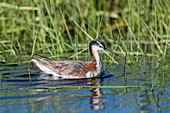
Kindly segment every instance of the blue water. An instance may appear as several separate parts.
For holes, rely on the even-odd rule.
[[[169,97],[170,93],[169,84],[169,78],[170,74],[167,66],[170,64],[163,65],[165,66],[164,70],[158,77],[153,91],[151,90],[152,84],[156,77],[157,77],[155,68],[158,64],[153,57],[149,62],[147,58],[143,58],[139,59],[138,63],[134,60],[132,65],[125,64],[123,58],[116,59],[120,64],[115,64],[108,60],[103,60],[105,74],[98,78],[79,80],[58,80],[51,76],[46,75],[37,68],[34,63],[21,63],[17,65],[13,65],[1,64],[0,67],[0,81],[1,86],[0,91],[0,113],[38,113],[69,112],[87,113],[88,112],[105,113],[109,113],[113,112],[118,113],[126,113],[149,112],[155,112],[166,113],[170,112],[170,102]],[[128,88],[91,88],[69,89],[33,89],[33,87],[46,87],[46,86],[50,87],[61,86],[138,86],[140,87]]]

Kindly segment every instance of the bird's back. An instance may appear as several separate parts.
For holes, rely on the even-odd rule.
[[[88,62],[77,61],[65,60],[63,61],[52,59],[43,60],[35,57],[33,57],[33,60],[39,68],[43,71],[48,74],[52,74],[52,75],[64,78],[87,78],[91,77],[96,76],[97,73],[95,72],[96,68],[95,67],[95,63],[91,62],[92,61]]]

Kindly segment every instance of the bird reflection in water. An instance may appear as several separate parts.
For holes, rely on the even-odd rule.
[[[101,88],[93,88],[90,90],[92,93],[92,94],[90,98],[91,98],[90,103],[91,105],[92,103],[92,109],[104,109],[104,105],[102,97],[102,93]],[[92,84],[90,85],[95,86],[101,86],[101,81],[103,81],[99,78],[93,78],[91,82]]]
[[[39,83],[36,87],[48,87],[52,86],[50,87],[67,86],[88,86],[86,85],[95,86],[101,86],[101,83],[103,78],[98,77],[87,79],[66,79],[54,78],[54,76],[52,76],[41,74],[42,75],[38,78],[40,78]],[[71,99],[78,98],[90,98],[90,102],[89,102],[91,105],[92,109],[104,109],[104,103],[103,101],[101,88],[92,88],[91,90],[90,88],[91,95],[79,96],[70,97],[68,96],[65,98],[63,99],[68,99],[73,98]],[[55,90],[53,89],[54,90],[50,89],[36,89],[35,93],[37,94],[42,93],[53,91]],[[51,96],[47,96],[49,97],[41,97],[36,100],[38,101],[45,100],[51,98]],[[57,90],[61,90],[59,89],[54,89]],[[81,89],[78,89],[75,91],[79,90]]]

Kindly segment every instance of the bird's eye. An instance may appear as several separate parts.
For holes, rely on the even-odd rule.
[[[101,45],[97,43],[96,45],[100,47],[101,47]]]
[[[103,48],[103,45],[99,42],[97,42],[96,45],[97,46],[101,48]]]

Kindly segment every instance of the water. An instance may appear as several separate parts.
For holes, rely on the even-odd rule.
[[[164,65],[164,71],[161,72],[157,79],[154,91],[151,90],[152,84],[156,77],[156,68],[158,65],[157,59],[153,58],[139,58],[137,64],[135,59],[132,65],[125,65],[123,56],[116,59],[120,64],[117,65],[109,61],[109,58],[105,57],[107,58],[103,60],[105,73],[102,77],[98,78],[91,79],[77,80],[58,80],[51,76],[48,76],[43,73],[36,67],[34,63],[21,63],[17,65],[13,65],[1,64],[0,67],[1,82],[0,95],[0,113],[26,113],[65,112],[77,112],[81,113],[90,112],[94,112],[109,113],[113,112],[126,113],[149,112],[155,112],[166,113],[170,112],[170,103],[169,98],[170,90],[168,86],[169,84],[169,75],[168,63]],[[96,88],[62,89],[33,89],[33,87],[46,87],[46,86],[50,87],[61,86],[140,86],[135,88]],[[84,60],[84,58],[80,58],[80,60]],[[61,59],[67,59],[66,57]]]

